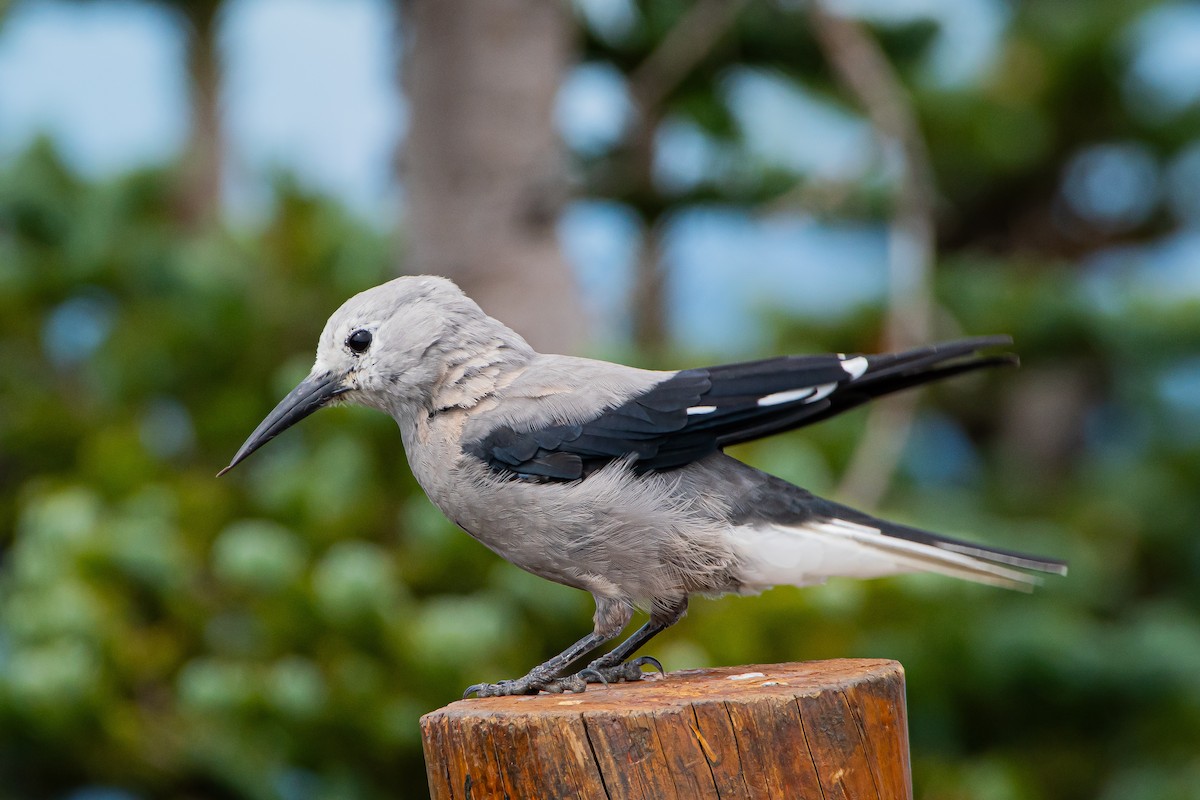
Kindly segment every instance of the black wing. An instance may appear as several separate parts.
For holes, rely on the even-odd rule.
[[[477,441],[464,443],[464,451],[488,463],[493,469],[532,479],[574,481],[616,459],[631,458],[634,469],[641,472],[673,470],[729,446],[804,426],[858,406],[881,395],[980,368],[1017,362],[1013,355],[977,356],[978,349],[1012,343],[1007,336],[968,339],[894,354],[854,357],[837,355],[792,356],[682,371],[635,397],[580,423],[552,425],[532,430],[501,426]]]

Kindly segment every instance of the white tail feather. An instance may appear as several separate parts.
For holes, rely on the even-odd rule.
[[[731,528],[735,548],[742,565],[741,580],[749,588],[757,590],[776,585],[809,585],[821,583],[831,577],[871,578],[906,573],[927,571],[1000,587],[1027,590],[1039,582],[1037,578],[1014,569],[933,545],[884,535],[879,529],[843,520],[831,519],[791,526],[768,524]]]

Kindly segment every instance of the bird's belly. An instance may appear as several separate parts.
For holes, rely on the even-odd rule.
[[[604,547],[587,522],[572,515],[565,517],[544,509],[524,486],[481,485],[474,480],[463,486],[427,493],[433,503],[455,524],[482,544],[514,565],[548,580],[591,591],[595,588],[595,576],[605,571],[605,565],[597,564],[597,553]]]
[[[633,478],[624,468],[614,466],[575,482],[533,482],[514,479],[462,458],[453,469],[426,483],[416,474],[430,499],[445,515],[480,542],[515,565],[541,577],[598,594],[645,600],[694,591],[726,591],[728,586],[732,556],[725,540],[726,525],[697,513],[670,493],[671,482]]]

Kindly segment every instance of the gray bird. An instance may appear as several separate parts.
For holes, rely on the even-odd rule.
[[[682,371],[650,371],[596,360],[536,353],[518,334],[484,312],[448,279],[420,276],[399,278],[352,297],[331,316],[320,336],[313,370],[255,429],[221,475],[293,424],[326,405],[352,403],[382,410],[397,421],[412,472],[432,502],[453,522],[508,561],[538,576],[592,593],[596,604],[593,632],[520,678],[470,686],[465,695],[488,696],[583,690],[588,683],[639,679],[646,664],[662,669],[652,657],[630,658],[648,640],[684,617],[690,594],[757,593],[776,585],[813,586],[838,575],[861,579],[923,570],[1015,589],[1037,582],[1027,571],[1066,574],[1065,562],[966,542],[879,519],[823,498],[725,455],[724,447],[809,425],[891,392],[977,369],[1016,362],[1011,355],[979,356],[978,350],[1011,343],[1003,336],[972,338],[895,354],[790,356]],[[637,605],[649,610],[649,620],[622,643],[572,675],[567,668],[626,629]]]

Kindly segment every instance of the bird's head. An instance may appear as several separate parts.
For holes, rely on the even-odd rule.
[[[339,403],[363,405],[394,413],[400,407],[419,404],[445,369],[446,351],[466,347],[482,333],[497,325],[452,282],[438,276],[401,277],[360,293],[346,301],[328,320],[319,339],[314,366],[308,376],[279,402],[243,444],[222,474],[227,472],[268,441],[323,406]]]

